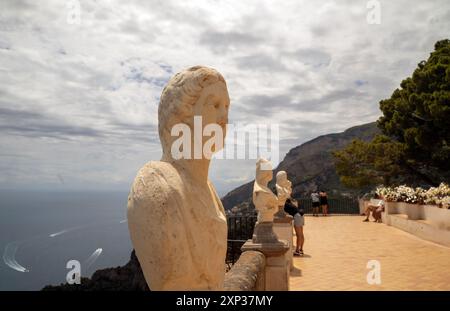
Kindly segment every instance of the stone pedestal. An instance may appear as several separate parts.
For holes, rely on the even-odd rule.
[[[289,243],[284,240],[278,240],[277,236],[273,233],[273,223],[266,222],[268,223],[257,223],[255,227],[255,233],[252,240],[248,240],[241,248],[242,252],[249,251],[258,251],[264,254],[266,258],[266,264],[264,274],[264,290],[269,291],[285,291],[289,290],[289,273],[290,267],[285,255],[290,249]]]
[[[257,222],[255,225],[252,241],[255,243],[260,243],[258,244],[264,243],[275,244],[279,243],[278,238],[274,232],[273,229],[273,222]]]
[[[281,240],[286,240],[289,245],[289,251],[285,253],[286,260],[287,260],[291,270],[293,267],[293,252],[294,248],[293,233],[293,219],[291,215],[287,215],[283,218],[274,218],[273,230],[276,236]]]

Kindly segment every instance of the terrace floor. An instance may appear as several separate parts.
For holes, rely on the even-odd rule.
[[[304,235],[305,233],[304,257],[294,257],[294,268],[291,272],[290,283],[290,290],[450,290],[450,248],[420,239],[412,235],[390,226],[381,223],[363,222],[364,216],[339,216],[315,217],[307,216],[305,220]],[[368,285],[367,274],[371,271],[366,267],[369,260],[379,260],[380,266],[381,284]],[[294,244],[296,239],[294,235]]]

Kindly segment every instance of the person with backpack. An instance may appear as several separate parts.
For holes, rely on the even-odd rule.
[[[295,253],[294,251],[294,256],[303,256],[304,254],[303,250],[304,240],[303,227],[305,223],[304,216],[304,208],[298,207],[298,203],[295,199],[288,198],[285,203],[284,209],[286,213],[290,214],[294,219],[294,228],[296,235],[297,239],[297,243]]]

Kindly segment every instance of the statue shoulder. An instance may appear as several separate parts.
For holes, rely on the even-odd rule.
[[[259,203],[259,204],[263,204],[263,203],[272,201],[277,200],[277,198],[275,194],[271,192],[267,192],[267,191],[262,189],[258,189],[253,192],[253,200],[257,202],[254,202],[255,205]]]
[[[176,200],[180,193],[182,185],[181,179],[177,170],[168,162],[150,161],[143,166],[138,172],[135,178],[129,195],[128,202],[129,209],[133,207],[138,207],[142,205],[146,208],[159,207],[167,206],[167,203],[172,200]]]
[[[286,188],[283,187],[277,184],[276,183],[276,187],[277,195],[286,195]]]
[[[127,216],[130,236],[147,282],[151,288],[160,290],[177,288],[177,284],[173,284],[172,278],[181,279],[188,269],[190,261],[185,259],[189,253],[189,241],[186,235],[186,224],[183,216],[184,202],[183,197],[184,189],[178,172],[170,163],[153,161],[147,163],[139,170],[131,188],[128,200]]]

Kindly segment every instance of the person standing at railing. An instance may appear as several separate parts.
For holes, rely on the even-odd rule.
[[[313,216],[318,216],[320,204],[320,197],[318,192],[316,191],[315,191],[311,193],[312,206],[313,210]]]
[[[327,194],[324,190],[320,191],[320,204],[322,211],[323,216],[327,216],[328,214],[328,199]]]
[[[285,203],[284,208],[285,212],[293,216],[294,220],[294,229],[296,233],[297,241],[296,249],[293,256],[304,256],[303,250],[304,240],[303,227],[305,223],[304,216],[304,209],[298,206],[299,204],[295,199],[288,198]]]

